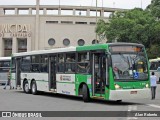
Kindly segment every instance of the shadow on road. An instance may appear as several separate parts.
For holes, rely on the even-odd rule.
[[[119,102],[121,101],[106,100],[94,99],[90,99],[92,100],[88,103],[102,104],[109,105],[122,106],[126,105],[124,106],[131,105],[144,105],[141,103],[136,103],[123,101]],[[56,98],[63,99],[67,99],[75,101],[79,101],[83,102],[83,101],[82,97],[78,96],[74,96],[59,94],[50,93],[42,92],[38,92],[38,95],[47,97]],[[14,91],[20,93],[25,94],[23,91]],[[32,95],[31,93],[30,95]]]

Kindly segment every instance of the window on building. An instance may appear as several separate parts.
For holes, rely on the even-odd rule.
[[[24,39],[20,38],[22,39],[18,39],[18,52],[26,52],[27,50],[27,39],[25,38],[26,39],[22,38]]]
[[[92,44],[100,43],[99,42],[99,41],[94,39],[92,42]]]
[[[66,38],[63,40],[63,44],[66,46],[69,46],[70,44],[70,40]]]
[[[7,56],[11,56],[12,52],[12,39],[4,39],[4,56],[6,57]]]
[[[48,40],[48,44],[51,46],[55,45],[55,39],[51,38]]]
[[[85,42],[83,39],[79,39],[78,41],[78,45],[81,46],[82,46],[86,43]]]

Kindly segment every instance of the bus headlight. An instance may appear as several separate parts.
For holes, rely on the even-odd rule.
[[[117,84],[115,84],[115,88],[117,89],[121,89],[121,87]]]
[[[149,86],[148,84],[145,85],[147,89]]]

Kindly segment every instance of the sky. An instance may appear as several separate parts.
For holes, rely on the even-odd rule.
[[[103,5],[103,7],[118,8],[128,9],[132,9],[136,7],[145,9],[147,5],[148,6],[151,2],[151,0],[97,0],[97,5],[98,7],[102,7]],[[96,0],[40,0],[40,4],[43,5],[59,5],[60,2],[60,5],[67,5],[84,6],[96,6]],[[36,4],[36,0],[0,0],[0,5],[34,5]]]

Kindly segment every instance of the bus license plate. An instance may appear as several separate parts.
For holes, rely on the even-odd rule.
[[[130,94],[137,94],[137,91],[131,91]]]

